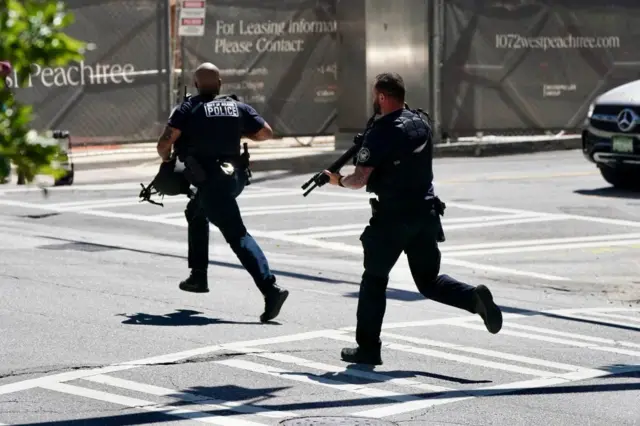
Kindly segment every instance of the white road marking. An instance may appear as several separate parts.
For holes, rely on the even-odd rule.
[[[634,317],[621,315],[611,314],[601,313],[597,312],[590,315],[600,316],[608,318],[621,319],[630,321],[635,322],[640,322],[640,317]],[[640,347],[640,345],[637,346]]]
[[[362,231],[367,224],[365,221],[364,223],[338,225],[332,226],[326,226],[312,227],[300,229],[283,230],[277,231],[287,235],[308,235],[320,232],[343,231],[358,230]],[[442,218],[443,225],[452,224],[490,222],[508,219],[531,218],[532,214],[520,215],[506,214],[508,215],[499,215],[477,216],[450,218]]]
[[[536,340],[584,348],[606,352],[610,352],[620,354],[640,357],[640,351],[634,351],[620,348],[600,346],[590,343],[581,342],[574,340],[570,340],[553,337],[539,335],[503,329],[500,332],[501,335],[505,335],[517,337],[521,337]],[[451,324],[455,326],[477,330],[485,330],[484,325],[464,323],[463,322]]]
[[[573,319],[592,321],[597,321],[601,323],[620,326],[635,329],[640,329],[640,325],[638,324],[631,323],[614,320],[608,320],[597,318],[591,318],[580,315],[572,314],[567,314],[563,316],[570,318],[575,318]]]
[[[480,243],[451,246],[443,246],[441,249],[442,252],[458,252],[478,250],[509,248],[516,248],[532,246],[543,247],[558,244],[581,243],[597,242],[604,241],[630,239],[628,240],[640,239],[640,233],[626,233],[624,234],[615,234],[580,237],[552,238],[546,239],[535,239],[508,241],[485,243]]]
[[[80,211],[87,208],[106,208],[130,206],[143,205],[138,197],[121,197],[123,198],[102,199],[98,199],[83,201],[78,201],[62,203],[50,203],[42,204],[43,206],[58,209],[65,209],[62,211]],[[279,196],[294,195],[293,191],[269,192],[261,192],[253,191],[250,193],[241,195],[237,200],[267,198]],[[187,204],[189,200],[186,196],[177,196],[175,197],[166,197],[160,201],[164,204]],[[157,217],[173,216],[177,216],[184,213],[176,213],[157,215]]]
[[[464,316],[403,322],[389,323],[383,323],[382,328],[384,330],[404,328],[422,327],[438,325],[456,325],[462,323],[477,323],[483,321],[478,315],[466,315]],[[579,313],[612,312],[640,312],[640,308],[606,307],[598,307],[596,308],[556,309],[540,311],[540,315],[546,314],[567,315]],[[503,313],[503,319],[507,326],[514,323],[507,320],[527,319],[536,316],[535,314],[530,315],[511,313]],[[355,327],[352,326],[339,329],[346,332],[355,331]]]
[[[583,367],[562,363],[544,360],[486,349],[478,348],[443,342],[436,341],[429,339],[400,335],[383,331],[382,336],[405,341],[417,344],[451,349],[457,351],[466,352],[514,361],[522,363],[542,366],[561,370],[574,371],[578,371],[583,370]]]
[[[60,383],[53,383],[42,387],[46,389],[72,395],[84,397],[146,411],[160,413],[171,416],[193,420],[201,422],[223,426],[264,426],[264,424],[255,422],[236,419],[229,417],[221,417],[203,412],[180,408],[175,408],[168,405],[156,404],[152,402],[135,398],[117,395],[91,389]]]
[[[234,359],[215,361],[215,363],[242,370],[298,382],[316,386],[321,386],[331,388],[335,390],[354,393],[374,398],[386,399],[401,402],[414,401],[421,400],[421,398],[408,394],[403,394],[376,388],[367,387],[362,385],[342,382],[320,376],[315,376],[305,373],[297,373],[293,371],[242,360]]]
[[[235,401],[234,402],[217,400],[208,396],[183,392],[179,390],[165,388],[141,383],[105,375],[98,375],[82,379],[84,380],[129,390],[148,394],[156,396],[171,397],[184,401],[201,405],[204,409],[209,411],[216,410],[225,410],[232,411],[244,414],[254,414],[260,416],[272,418],[280,418],[295,417],[297,414],[286,412],[269,410],[265,408],[246,404]]]
[[[622,366],[609,368],[606,370],[582,371],[568,373],[555,377],[529,380],[473,389],[447,392],[435,396],[431,399],[424,399],[420,401],[414,401],[401,404],[395,404],[384,407],[351,413],[352,416],[358,416],[374,418],[382,418],[414,411],[426,409],[430,407],[468,400],[479,397],[495,395],[524,390],[540,388],[597,378],[617,374],[629,373],[640,371],[640,367],[636,366]]]
[[[3,385],[0,385],[0,395],[23,391],[38,387],[42,387],[68,381],[76,380],[93,375],[102,374],[106,374],[136,368],[136,365],[111,365],[113,366],[84,370],[78,370],[30,379]]]
[[[442,199],[448,207],[458,208],[481,211],[501,213],[541,215],[554,213],[549,213],[520,209],[493,207],[481,205],[451,202]],[[572,214],[561,214],[568,219],[572,219],[590,222],[621,226],[636,227],[640,227],[640,222],[631,220],[616,219]],[[350,191],[333,191],[329,192],[323,191],[317,191],[318,195],[353,198],[369,198],[368,195],[353,193]]]
[[[288,242],[335,251],[340,251],[349,253],[362,254],[362,247],[333,242],[321,241],[301,236],[286,235],[278,232],[262,231],[255,230],[251,232],[254,237],[267,238],[275,240]],[[449,258],[443,258],[440,262],[444,265],[458,266],[476,270],[481,270],[512,275],[526,276],[551,281],[570,281],[567,278],[551,275],[480,264]],[[168,219],[124,213],[120,213],[96,210],[82,210],[74,213],[107,218],[113,218],[140,221],[151,223],[158,223],[186,227],[186,222]],[[45,207],[38,204],[9,200],[0,200],[0,204],[41,210],[58,211],[65,211],[51,207]],[[212,232],[219,232],[216,227],[211,226]]]
[[[471,269],[497,273],[499,274],[523,276],[535,278],[550,281],[570,281],[569,278],[552,275],[514,269],[470,262],[462,260],[449,258],[443,258],[440,264],[446,265],[457,266]]]
[[[170,354],[166,354],[139,360],[130,361],[109,366],[91,369],[70,371],[12,383],[0,385],[0,395],[22,391],[51,384],[81,379],[95,375],[106,374],[150,365],[174,362],[231,348],[235,345],[243,347],[246,346],[257,346],[313,339],[324,336],[329,333],[334,334],[340,331],[332,330],[321,330],[317,331],[253,340],[222,345],[214,345]]]
[[[126,190],[139,191],[141,188],[139,182],[119,182],[121,183],[101,184],[93,184],[69,186],[47,187],[47,189],[50,193],[63,192],[77,192],[86,191],[90,192],[103,191],[121,191]],[[24,186],[26,187],[18,188],[4,189],[0,190],[0,195],[21,193],[38,192],[42,192],[42,188],[35,186]]]
[[[567,220],[563,217],[545,216],[539,217],[529,217],[517,219],[498,221],[475,222],[465,223],[454,225],[447,225],[447,222],[443,223],[443,227],[445,232],[457,230],[463,230],[475,228],[485,228],[495,226],[500,226],[530,223],[550,221]],[[314,238],[318,239],[327,238],[345,237],[350,236],[357,236],[362,233],[362,229],[358,230],[354,230],[330,232],[304,234],[309,238]]]
[[[640,239],[621,239],[619,240],[604,240],[595,242],[575,243],[537,246],[519,247],[508,248],[486,249],[466,251],[443,251],[443,253],[454,253],[456,257],[477,256],[497,255],[502,254],[515,254],[562,250],[568,250],[605,247],[622,246],[630,246],[640,244]]]
[[[248,347],[244,348],[234,347],[234,350],[274,361],[281,362],[332,373],[339,374],[381,382],[411,387],[425,391],[438,392],[452,390],[451,388],[427,384],[414,380],[402,378],[397,378],[378,373],[349,368],[339,367],[323,363],[317,362],[286,354],[273,352],[262,349]]]
[[[361,203],[323,203],[325,204],[289,205],[279,205],[260,207],[244,207],[242,210],[242,216],[244,217],[264,215],[287,214],[304,213],[310,213],[330,211],[342,211],[363,210],[370,209],[370,207]]]
[[[424,348],[420,348],[394,343],[383,343],[383,347],[402,352],[411,353],[467,364],[527,375],[531,375],[539,377],[551,377],[557,375],[557,373],[527,368],[514,365],[460,355]],[[342,341],[353,342],[353,337],[349,336],[335,334],[337,335],[327,335],[326,338]]]
[[[554,335],[564,337],[569,337],[578,340],[582,340],[613,345],[617,345],[634,348],[640,348],[640,344],[633,343],[629,342],[584,335],[572,332],[562,332],[551,329],[527,325],[512,323],[514,322],[505,322],[504,327],[532,331],[544,334]],[[590,314],[595,316],[595,312]]]

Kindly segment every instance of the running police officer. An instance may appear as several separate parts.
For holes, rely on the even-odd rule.
[[[180,283],[179,288],[185,291],[197,293],[208,292],[207,270],[209,261],[209,222],[218,227],[224,238],[253,279],[265,300],[265,309],[259,319],[263,322],[270,321],[277,316],[289,293],[277,285],[266,258],[259,245],[247,231],[243,222],[236,198],[243,191],[247,178],[246,171],[240,167],[240,145],[242,136],[258,141],[270,139],[273,133],[267,122],[250,106],[227,97],[218,97],[222,85],[218,68],[210,63],[204,63],[196,69],[194,79],[198,94],[185,101],[172,114],[163,134],[159,139],[157,149],[164,162],[170,160],[172,147],[186,167],[186,171],[197,191],[186,207],[185,214],[188,224],[188,262],[191,273],[189,277]],[[178,146],[173,145],[179,139]]]
[[[406,253],[411,272],[417,287],[422,295],[437,302],[478,314],[482,317],[489,332],[497,333],[502,327],[502,313],[495,304],[488,288],[482,285],[475,287],[458,281],[448,275],[439,275],[441,256],[437,241],[442,241],[440,215],[444,208],[434,193],[433,180],[431,127],[419,115],[405,108],[405,89],[403,79],[396,73],[385,73],[377,76],[373,88],[374,112],[380,116],[364,135],[364,142],[358,154],[354,173],[346,176],[326,171],[331,184],[353,189],[360,189],[366,185],[367,191],[377,194],[377,200],[371,200],[373,213],[369,223],[360,237],[364,251],[364,270],[360,288],[357,312],[356,348],[343,348],[341,355],[345,362],[382,365],[380,334],[386,307],[386,291],[389,274],[402,252]]]

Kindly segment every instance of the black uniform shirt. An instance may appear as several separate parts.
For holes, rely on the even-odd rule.
[[[367,191],[377,194],[381,200],[409,200],[422,199],[434,195],[433,185],[431,129],[427,123],[418,115],[407,109],[402,109],[386,115],[378,119],[369,131],[365,132],[363,145],[357,155],[357,165],[374,168],[367,186]]]
[[[256,133],[265,126],[265,121],[254,108],[244,103],[227,98],[215,99],[211,96],[197,95],[190,98],[173,111],[168,121],[168,125],[188,134],[188,144],[194,149],[195,155],[206,157],[231,157],[240,155],[240,141],[242,136]]]

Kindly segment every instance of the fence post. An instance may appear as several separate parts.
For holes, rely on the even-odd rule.
[[[441,120],[442,116],[441,109],[441,72],[444,43],[444,0],[434,0],[431,4],[431,46],[430,51],[431,53],[430,68],[431,98],[431,107],[434,124],[433,135],[433,140],[436,144],[442,142],[442,133]]]

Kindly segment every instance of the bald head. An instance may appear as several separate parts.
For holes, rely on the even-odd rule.
[[[194,74],[194,80],[200,94],[209,94],[216,95],[220,93],[221,82],[219,69],[213,64],[207,62],[198,66]]]

